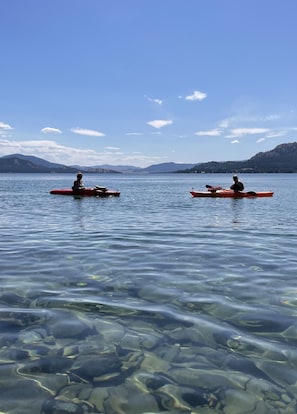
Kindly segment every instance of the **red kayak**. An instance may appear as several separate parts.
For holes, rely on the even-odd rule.
[[[79,197],[103,197],[116,196],[120,196],[120,192],[116,190],[110,190],[105,187],[96,187],[92,188],[87,188],[76,190],[72,190],[71,188],[61,189],[55,189],[50,191],[50,194],[67,195]]]
[[[226,189],[216,189],[215,186],[213,191],[210,187],[208,191],[198,191],[194,190],[190,191],[190,192],[193,197],[197,197],[220,198],[244,198],[265,197],[272,197],[274,193],[271,191],[253,192],[255,191],[240,192],[236,192],[232,190]]]

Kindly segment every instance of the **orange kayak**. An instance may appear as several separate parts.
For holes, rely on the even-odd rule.
[[[220,190],[208,191],[198,191],[194,190],[190,191],[190,192],[193,197],[197,197],[220,198],[244,198],[265,197],[272,197],[274,193],[271,191],[266,191],[256,192],[252,191],[242,192],[234,192],[233,190],[225,189],[218,189]]]
[[[96,187],[92,188],[87,188],[76,190],[72,190],[71,188],[61,189],[55,189],[50,191],[50,194],[66,195],[82,197],[93,197],[91,196],[98,197],[119,196],[120,196],[120,192],[116,190],[110,190],[104,187]]]

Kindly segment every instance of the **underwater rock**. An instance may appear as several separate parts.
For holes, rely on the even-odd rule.
[[[180,344],[169,344],[166,339],[165,337],[163,341],[154,351],[154,353],[160,358],[165,360],[169,362],[173,362],[174,361],[178,358],[181,348]]]
[[[162,408],[166,409],[184,411],[191,411],[200,407],[206,406],[210,407],[214,407],[217,401],[214,395],[206,392],[205,390],[197,388],[189,388],[175,385],[171,384],[167,384],[159,389],[155,394],[159,399],[159,404]]]
[[[131,332],[126,332],[124,336],[122,338],[120,342],[120,346],[122,350],[134,351],[139,352],[137,351],[141,351],[141,345],[139,335],[135,332],[129,333]]]
[[[45,338],[47,338],[48,334],[47,330],[43,328],[39,327],[41,328],[38,328],[22,330],[19,335],[19,341],[23,343],[24,344],[31,344],[45,341]]]
[[[122,363],[116,354],[116,353],[99,354],[95,354],[83,355],[79,355],[71,368],[70,372],[73,373],[80,378],[87,381],[99,380],[100,376],[107,375],[111,375],[116,372],[119,373],[122,366]]]
[[[41,414],[62,414],[66,413],[77,414],[100,414],[93,405],[88,402],[84,401],[75,400],[71,401],[51,398],[45,401],[41,409]]]
[[[142,362],[144,357],[142,352],[138,352],[132,351],[130,352],[125,352],[125,354],[121,356],[122,366],[122,372],[126,374],[125,375],[126,377],[139,368]],[[121,355],[120,352],[119,355]]]
[[[165,373],[170,369],[171,363],[157,356],[155,353],[145,352],[143,355],[143,360],[141,364],[141,369],[142,369],[148,372],[161,372]]]
[[[171,378],[161,371],[159,372],[151,372],[139,370],[134,374],[127,379],[126,384],[132,382],[135,387],[142,392],[153,392],[167,384],[174,384]]]
[[[290,391],[293,395],[297,395],[297,372],[295,366],[289,366],[288,364],[281,362],[277,363],[274,361],[261,361],[256,364],[271,380],[280,386]]]
[[[14,305],[25,307],[29,306],[30,302],[31,301],[26,298],[13,292],[3,292],[0,296],[0,303],[1,303],[5,305],[16,306]]]
[[[123,326],[116,322],[111,320],[107,320],[96,318],[93,323],[95,328],[97,332],[101,335],[105,342],[109,343],[113,343],[118,342],[121,340],[125,333],[125,330]]]
[[[109,396],[110,387],[106,387],[101,386],[97,387],[92,387],[92,389],[88,398],[88,401],[96,407],[99,412],[105,412],[105,410],[104,406],[105,402]]]
[[[296,322],[295,317],[262,309],[257,312],[252,313],[239,313],[229,320],[231,324],[242,329],[243,328],[248,331],[265,333],[264,332],[270,333],[282,332],[289,328],[290,326],[294,326]]]
[[[35,324],[40,323],[45,320],[45,313],[39,312],[41,311],[36,312],[31,310],[22,311],[0,310],[0,329],[3,333],[4,330],[14,330],[20,328],[26,327]]]
[[[168,337],[172,341],[177,342],[182,345],[194,344],[203,346],[207,343],[214,343],[213,336],[213,332],[203,326],[192,326],[190,327],[179,327],[167,333]]]
[[[229,370],[210,369],[207,367],[203,369],[192,367],[184,368],[186,367],[173,366],[169,371],[170,378],[177,384],[184,386],[204,388],[206,390],[212,390],[223,387],[230,388],[240,388],[244,389],[247,383],[250,379],[250,377],[237,372],[227,371]]]
[[[75,338],[79,339],[86,336],[86,335],[91,334],[93,327],[89,319],[83,317],[77,313],[69,311],[54,310],[56,311],[52,311],[50,320],[47,325],[55,338]]]
[[[141,391],[135,387],[133,383],[130,380],[129,382],[119,386],[110,388],[108,392],[108,397],[104,401],[104,414],[134,414],[155,413],[159,413],[159,407],[157,402],[153,395]]]
[[[15,376],[5,377],[5,381],[1,381],[1,394],[4,398],[1,398],[1,413],[10,413],[15,414],[19,413],[26,414],[40,414],[42,405],[45,399],[51,397],[51,392],[36,381],[33,380]]]

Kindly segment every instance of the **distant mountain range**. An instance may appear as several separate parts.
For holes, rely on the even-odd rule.
[[[151,166],[146,168],[142,168],[131,166],[115,166],[109,165],[91,166],[84,166],[76,165],[68,166],[60,164],[52,163],[46,160],[33,156],[28,156],[20,154],[13,154],[11,155],[7,155],[0,158],[0,173],[77,173],[78,170],[84,173],[140,173],[144,174],[157,173],[170,173],[175,172],[180,169],[187,169],[191,168],[196,164],[188,164],[166,163]]]
[[[274,173],[297,173],[297,142],[293,142],[295,143],[280,144],[272,150],[267,152],[260,152],[248,160],[242,161],[212,162],[202,163],[198,164],[193,167],[181,172],[196,173]]]
[[[77,166],[68,166],[60,164],[50,162],[40,158],[33,156],[28,156],[20,154],[14,154],[10,155],[4,156],[0,159],[0,173],[75,173],[79,170],[83,172],[104,173],[118,173],[118,171],[106,168],[100,167],[85,167],[85,168]]]
[[[37,157],[18,154],[7,155],[0,158],[0,173],[75,173],[79,170],[85,173],[130,173],[145,174],[168,173],[252,173],[297,173],[297,142],[294,143],[280,144],[272,150],[267,152],[261,152],[249,159],[244,161],[233,161],[219,162],[213,161],[204,163],[190,164],[180,164],[171,162],[152,165],[146,168],[142,168],[130,166],[119,166],[105,165],[86,167],[77,165],[69,166],[53,163]]]
[[[170,173],[175,172],[180,169],[184,170],[189,169],[195,166],[197,164],[180,164],[172,162],[164,163],[148,166],[150,167],[142,168],[133,166],[121,165],[113,166],[115,165],[104,165],[92,167],[74,166],[79,170],[87,172],[94,172],[94,169],[102,168],[111,172],[130,173],[152,174],[155,173]]]

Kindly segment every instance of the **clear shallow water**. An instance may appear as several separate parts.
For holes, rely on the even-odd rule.
[[[49,189],[69,187],[74,178],[69,175],[1,175],[0,192],[1,269],[0,318],[0,411],[4,413],[24,414],[97,413],[116,414],[121,413],[295,413],[297,389],[297,304],[296,259],[297,187],[295,175],[241,175],[247,190],[274,190],[274,198],[254,199],[193,199],[189,193],[192,187],[202,190],[206,184],[229,186],[232,177],[221,175],[160,175],[156,176],[104,175],[89,175],[84,177],[87,186],[104,185],[121,191],[120,198],[97,199],[93,198],[77,199],[49,194]]]

